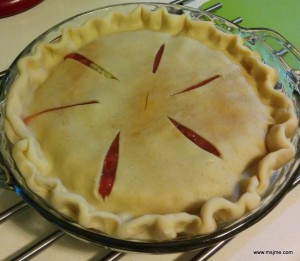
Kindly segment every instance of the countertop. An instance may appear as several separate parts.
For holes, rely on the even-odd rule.
[[[274,210],[259,222],[241,233],[217,253],[209,259],[213,261],[228,260],[238,261],[243,260],[283,260],[287,261],[300,260],[300,250],[299,246],[300,238],[300,185],[290,192]],[[17,55],[26,46],[37,36],[57,23],[76,14],[102,6],[123,2],[115,0],[87,0],[44,0],[42,3],[27,11],[17,15],[0,19],[0,71],[7,69]],[[23,249],[40,238],[55,230],[55,227],[42,218],[33,210],[29,208],[0,225],[0,260],[9,260],[16,249]],[[109,251],[102,248],[77,240],[67,234],[32,260],[97,260]],[[195,252],[161,255],[128,254],[120,260],[124,261],[150,260],[177,261],[187,261]],[[13,192],[0,189],[0,213],[21,199]],[[254,251],[271,251],[273,254],[255,254]],[[196,6],[205,1],[197,1],[191,6]],[[283,254],[284,250],[289,252]]]

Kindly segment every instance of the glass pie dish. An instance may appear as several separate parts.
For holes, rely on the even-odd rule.
[[[3,171],[1,175],[1,183],[3,187],[12,188],[47,219],[65,231],[80,238],[103,246],[122,251],[147,252],[152,253],[180,252],[212,245],[231,237],[263,218],[283,197],[291,188],[299,183],[299,149],[290,163],[273,174],[270,186],[263,196],[260,206],[235,222],[219,224],[218,230],[210,234],[195,236],[179,236],[173,240],[158,242],[152,242],[123,240],[111,237],[94,230],[84,228],[75,223],[70,221],[58,213],[42,199],[31,191],[18,171],[11,154],[11,145],[5,136],[3,124],[6,104],[6,97],[10,87],[18,75],[17,62],[23,57],[33,53],[37,45],[41,42],[53,42],[60,38],[61,28],[72,26],[78,26],[91,17],[102,17],[111,11],[117,11],[128,12],[136,8],[138,4],[123,4],[115,6],[104,7],[75,16],[53,27],[32,42],[16,59],[9,69],[2,82],[1,89],[1,148]],[[297,50],[277,33],[264,29],[255,29],[249,30],[241,28],[219,17],[190,8],[175,5],[153,4],[146,3],[142,5],[150,11],[154,10],[160,7],[165,7],[170,13],[180,15],[185,14],[194,20],[212,21],[218,29],[225,32],[240,35],[243,39],[246,46],[260,54],[266,63],[277,69],[279,78],[276,88],[286,93],[295,104],[296,112],[299,119],[299,69],[299,54]],[[299,130],[293,140],[295,147],[299,147]]]

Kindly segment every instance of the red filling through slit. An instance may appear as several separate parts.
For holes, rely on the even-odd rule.
[[[163,44],[162,44],[157,52],[153,63],[153,67],[152,71],[154,74],[157,70],[161,61],[162,56],[164,52],[165,45]]]
[[[92,104],[96,104],[100,102],[93,100],[91,101],[90,101],[79,103],[67,105],[63,106],[55,107],[47,109],[44,110],[34,114],[27,116],[24,119],[23,117],[23,121],[25,124],[29,124],[32,119],[42,114],[55,111],[69,108],[79,106]]]
[[[103,68],[97,64],[90,60],[84,56],[78,53],[70,53],[63,58],[66,59],[72,59],[82,64],[87,66],[100,74],[110,79],[113,79],[118,80],[114,75]]]
[[[187,88],[177,93],[173,94],[174,95],[180,94],[186,92],[196,89],[203,86],[220,77],[220,75],[215,75],[211,77],[198,83]]]
[[[101,195],[103,199],[111,193],[113,186],[115,180],[118,162],[119,154],[119,132],[113,141],[109,149],[105,158],[102,170],[102,174],[99,185],[98,191],[100,195]]]
[[[221,156],[220,153],[216,147],[208,141],[193,131],[186,127],[182,125],[176,121],[170,118],[169,119],[180,132],[191,141],[199,147],[208,152],[215,155],[215,156],[219,157]]]
[[[67,55],[66,55],[64,59],[72,59],[77,61],[87,66],[90,66],[93,62],[87,58],[82,55],[78,53],[71,53]]]

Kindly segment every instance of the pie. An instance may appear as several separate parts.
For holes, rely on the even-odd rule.
[[[295,149],[290,139],[294,136],[297,122],[292,102],[286,95],[274,89],[277,79],[276,71],[261,62],[259,55],[245,47],[240,37],[217,30],[211,22],[193,20],[185,15],[169,14],[163,7],[150,12],[141,6],[129,13],[113,12],[103,18],[92,18],[81,26],[64,30],[61,39],[52,43],[41,44],[33,54],[22,59],[19,63],[19,75],[9,92],[7,106],[5,127],[7,135],[13,145],[13,157],[29,188],[44,199],[60,213],[84,227],[98,230],[111,236],[126,239],[151,240],[168,240],[183,234],[194,235],[214,232],[220,223],[237,219],[259,206],[262,196],[268,187],[273,171],[288,163],[293,157]]]

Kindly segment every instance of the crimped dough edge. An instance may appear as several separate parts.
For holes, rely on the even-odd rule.
[[[13,156],[29,188],[43,198],[61,213],[84,227],[96,229],[118,238],[156,241],[174,239],[180,232],[192,235],[209,233],[216,230],[218,221],[228,221],[240,218],[247,212],[259,206],[262,195],[268,187],[272,171],[282,166],[292,159],[295,150],[289,139],[294,135],[297,123],[292,102],[283,94],[273,89],[277,79],[276,71],[261,62],[259,56],[244,46],[240,37],[236,35],[229,35],[217,30],[211,22],[205,22],[193,21],[184,15],[169,15],[165,9],[161,8],[151,12],[147,11],[141,6],[129,14],[111,13],[102,19],[96,18],[91,19],[78,28],[69,28],[64,31],[60,40],[51,44],[40,44],[33,55],[23,58],[19,63],[19,75],[9,93],[8,98],[5,123],[6,133],[13,145]],[[203,42],[212,48],[223,50],[234,61],[244,67],[250,76],[254,79],[262,101],[272,109],[272,115],[274,122],[267,135],[266,142],[269,152],[259,163],[257,176],[248,177],[245,192],[235,203],[223,198],[213,198],[205,203],[201,208],[199,216],[186,213],[169,214],[163,215],[150,214],[135,218],[118,216],[111,213],[97,211],[80,196],[67,191],[59,179],[43,177],[43,170],[48,168],[47,160],[45,159],[38,143],[27,128],[22,119],[22,108],[23,104],[31,101],[26,98],[28,92],[33,92],[46,78],[48,74],[63,58],[67,54],[75,51],[81,46],[102,35],[112,34],[117,32],[144,29],[167,32],[172,35],[183,34]],[[36,166],[34,162],[40,163]]]

